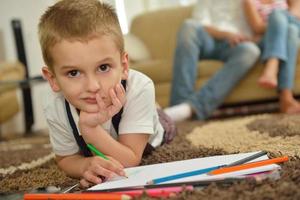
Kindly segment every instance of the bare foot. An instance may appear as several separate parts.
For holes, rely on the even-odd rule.
[[[265,88],[270,89],[276,88],[278,84],[278,81],[277,76],[279,68],[279,63],[278,59],[274,58],[270,58],[266,63],[266,65],[263,73],[260,77],[258,81],[258,83],[261,87]]]
[[[294,99],[289,101],[283,101],[285,102],[281,101],[280,104],[280,110],[282,113],[291,114],[295,114],[300,113],[300,103]]]
[[[264,74],[259,78],[258,83],[261,87],[268,89],[273,89],[277,87],[278,83],[276,75],[275,77],[274,77],[267,74]]]

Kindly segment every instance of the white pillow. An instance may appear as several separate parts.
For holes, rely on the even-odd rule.
[[[149,51],[145,45],[138,37],[134,35],[129,33],[130,34],[125,35],[124,38],[125,49],[129,56],[129,60],[130,60],[133,62],[141,61],[143,60],[147,60],[151,58]]]

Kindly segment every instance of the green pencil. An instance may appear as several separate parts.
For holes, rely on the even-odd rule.
[[[105,155],[98,150],[95,148],[97,147],[95,147],[91,144],[87,144],[87,147],[94,153],[98,156],[102,157],[104,159],[109,160]]]
[[[94,153],[98,156],[99,156],[106,160],[109,160],[105,155],[98,150],[97,151],[96,147],[91,144],[87,144],[87,147]],[[128,177],[125,173],[124,177],[128,178]]]

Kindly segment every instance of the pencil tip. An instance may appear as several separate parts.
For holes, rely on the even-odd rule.
[[[124,178],[128,178],[128,177],[126,173],[127,172],[123,172],[121,176],[126,177]]]
[[[151,181],[149,181],[145,184],[150,185],[154,184],[154,182],[152,179]]]

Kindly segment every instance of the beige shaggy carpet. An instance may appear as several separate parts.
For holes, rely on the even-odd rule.
[[[241,119],[235,119],[228,121],[221,121],[209,123],[202,127],[195,128],[191,133],[187,135],[187,139],[195,146],[203,146],[207,148],[220,148],[229,153],[265,150],[277,154],[282,154],[290,156],[300,156],[300,116],[277,116],[271,117],[268,115],[263,115],[259,116],[245,117]]]
[[[183,192],[179,195],[170,199],[243,199],[300,199],[300,161],[299,157],[300,151],[300,115],[257,115],[254,116],[205,122],[193,121],[178,124],[178,134],[171,144],[160,147],[152,154],[142,160],[142,165],[208,156],[219,155],[260,150],[267,150],[270,156],[287,155],[292,159],[289,162],[282,164],[281,178],[278,180],[251,181],[247,180],[234,183],[230,185],[222,185],[212,184],[201,190]],[[59,188],[64,188],[78,182],[76,180],[69,178],[56,167],[47,134],[36,134],[27,137],[4,139],[0,142],[0,199],[12,198],[13,194],[18,195],[22,200],[22,194],[38,188],[42,189],[51,186],[55,186]],[[144,196],[138,199],[155,199]]]

